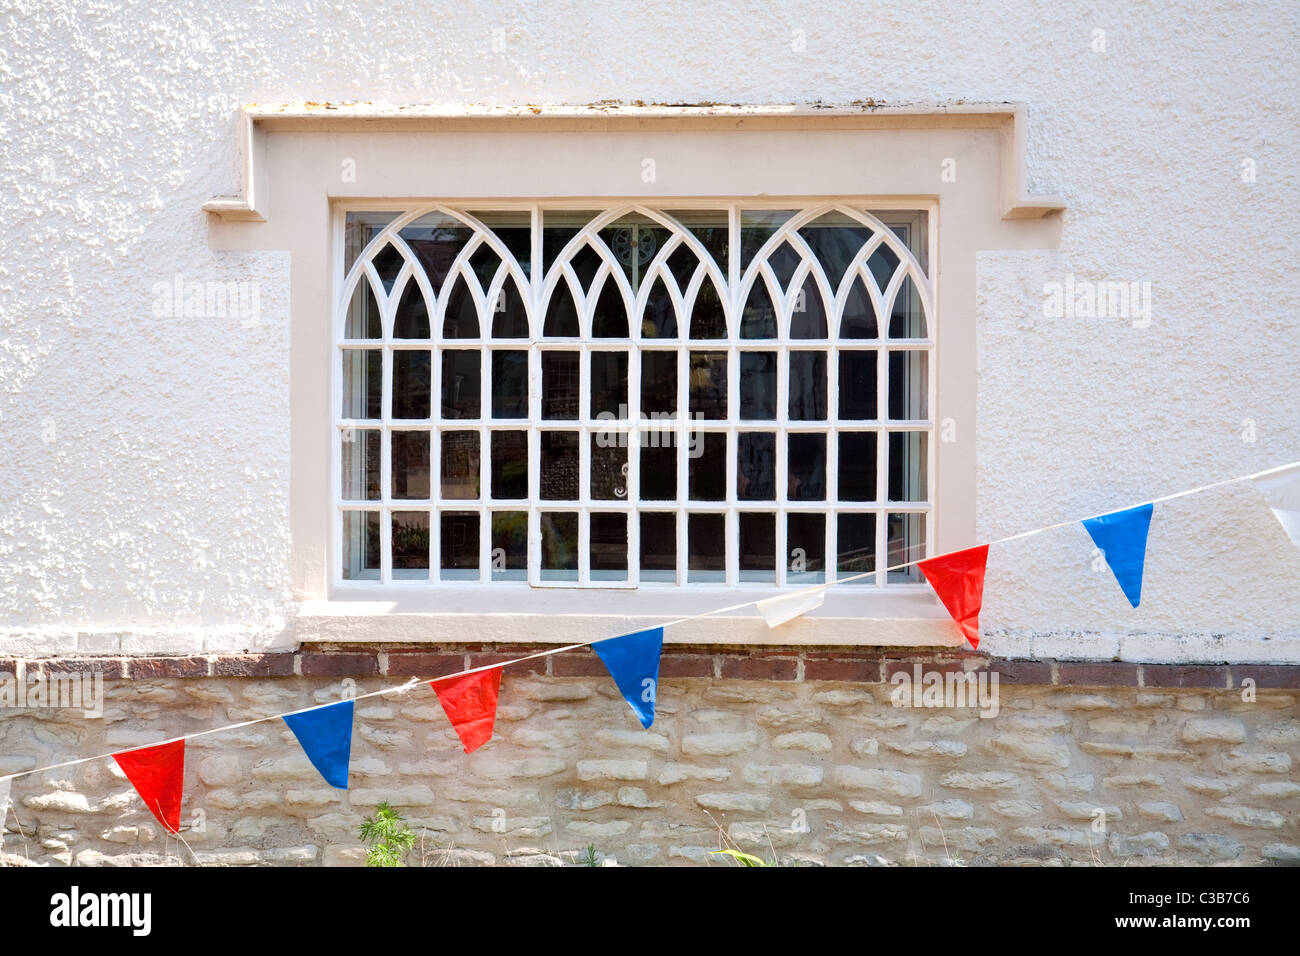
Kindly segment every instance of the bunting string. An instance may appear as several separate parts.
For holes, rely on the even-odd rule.
[[[6,809],[13,779],[114,758],[161,824],[173,833],[178,831],[185,741],[282,719],[297,738],[312,763],[330,785],[346,790],[354,701],[409,692],[421,683],[430,683],[468,754],[491,738],[501,671],[507,667],[589,646],[597,653],[644,728],[653,724],[663,629],[755,606],[771,628],[820,606],[828,588],[893,571],[917,566],[972,645],[977,646],[985,560],[989,548],[1081,523],[1104,556],[1127,600],[1138,607],[1147,536],[1153,505],[1252,480],[1296,546],[1300,545],[1300,461],[1249,474],[1221,480],[1085,518],[1059,522],[967,548],[900,563],[765,598],[746,601],[679,618],[630,634],[548,648],[507,661],[475,667],[425,680],[417,678],[346,699],[189,733],[134,750],[84,757],[0,776],[0,821]]]

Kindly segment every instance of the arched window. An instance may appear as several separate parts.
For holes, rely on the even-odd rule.
[[[347,212],[335,323],[337,578],[351,582],[612,587],[796,586],[850,578],[862,585],[914,581],[914,569],[885,573],[885,567],[924,557],[931,498],[934,319],[930,219],[924,210],[874,211],[841,202],[809,205],[733,202],[662,208],[636,204],[600,208],[427,206],[400,212]]]

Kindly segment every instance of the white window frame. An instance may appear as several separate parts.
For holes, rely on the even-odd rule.
[[[520,598],[531,589],[653,591],[658,605],[684,590],[710,592],[720,604],[855,577],[847,589],[907,594],[925,586],[918,581],[891,581],[885,569],[890,515],[923,514],[925,553],[933,539],[936,511],[932,493],[920,501],[888,502],[889,434],[912,431],[926,434],[925,468],[929,491],[936,487],[935,427],[938,307],[935,275],[938,259],[938,205],[932,201],[890,202],[868,197],[822,196],[775,203],[771,198],[715,198],[672,203],[603,199],[492,203],[461,201],[409,204],[335,203],[332,223],[335,306],[332,318],[331,428],[337,431],[380,429],[380,500],[360,501],[342,498],[342,442],[331,443],[331,488],[334,516],[331,541],[332,590],[340,595],[382,596],[386,589],[430,591],[472,604]],[[698,502],[689,498],[686,455],[678,454],[677,500],[629,505],[590,499],[590,435],[610,425],[591,418],[586,391],[581,395],[579,420],[542,419],[541,351],[579,351],[583,381],[590,386],[591,351],[628,351],[630,415],[637,419],[641,351],[660,350],[678,354],[678,427],[726,434],[727,499]],[[613,220],[634,212],[668,224],[663,209],[727,211],[730,259],[709,275],[722,292],[729,327],[727,339],[689,339],[686,323],[707,267],[699,266],[682,294],[665,268],[668,290],[678,303],[681,326],[677,339],[643,338],[632,320],[629,339],[591,339],[591,320],[609,263],[603,263],[584,302],[567,258]],[[533,267],[525,278],[502,243],[493,244],[503,263],[487,289],[482,289],[467,264],[482,239],[476,236],[461,251],[438,292],[444,292],[462,267],[481,314],[479,338],[444,338],[445,294],[434,297],[410,250],[388,296],[368,259],[405,227],[432,212],[466,215],[476,212],[527,212],[531,215]],[[858,253],[836,292],[826,340],[789,338],[792,305],[810,265],[801,261],[784,296],[772,295],[778,311],[776,339],[740,338],[738,317],[754,282],[767,281],[770,293],[779,286],[766,257],[803,226],[829,212],[848,213],[876,233]],[[774,430],[780,443],[796,431],[827,435],[825,501],[788,502],[784,452],[778,455],[775,502],[736,500],[737,432]],[[876,499],[844,503],[837,499],[838,354],[851,348],[877,354],[877,419],[852,421],[853,428],[874,431],[877,438]],[[480,351],[480,412],[491,408],[490,352],[495,348],[529,351],[529,418],[512,421],[440,419],[442,348]],[[380,420],[342,418],[342,351],[382,348],[384,385]],[[578,431],[581,489],[577,502],[552,502],[539,499],[540,431]],[[728,351],[728,419],[697,424],[681,417],[689,408],[689,351]],[[788,361],[791,350],[823,351],[827,356],[827,421],[805,424],[788,420]],[[392,419],[393,352],[400,349],[432,351],[432,421]],[[529,498],[514,504],[489,500],[491,461],[488,432],[527,430],[529,445]],[[442,510],[479,513],[479,581],[438,580],[440,514]],[[480,434],[480,496],[474,500],[441,498],[439,435],[464,429]],[[390,439],[395,424],[401,430],[430,432],[430,499],[392,499]],[[606,510],[628,514],[628,580],[591,580],[587,511]],[[777,352],[777,418],[772,421],[739,420],[739,351]],[[639,511],[674,512],[677,517],[676,581],[639,581]],[[525,511],[529,516],[527,581],[492,581],[490,528],[493,511]],[[739,515],[743,512],[776,513],[776,577],[774,583],[743,582],[739,575]],[[540,512],[579,513],[578,580],[544,580],[541,575]],[[429,579],[394,579],[391,558],[391,517],[394,510],[429,512]],[[723,514],[727,536],[725,580],[717,582],[688,580],[688,513]],[[925,420],[889,419],[889,353],[920,350],[927,354]],[[379,511],[381,564],[377,581],[344,578],[343,513]],[[874,514],[876,570],[871,578],[837,572],[836,523],[840,512]],[[820,577],[791,578],[786,543],[787,515],[796,511],[825,515],[824,570]],[[509,273],[519,280],[531,329],[528,338],[493,338],[486,303],[494,301]],[[576,209],[600,210],[542,273],[540,213]],[[835,317],[857,276],[864,275],[877,317],[876,339],[840,338]],[[799,209],[755,254],[742,275],[739,231],[742,210]],[[392,339],[394,313],[408,282],[418,281],[430,309],[430,339]],[[382,339],[346,339],[343,334],[347,311],[358,283],[368,279],[380,306]],[[887,335],[891,305],[908,275],[921,299],[927,335],[919,339],[892,339]],[[566,278],[580,305],[579,338],[541,336],[550,292]],[[350,211],[402,213],[373,238],[344,276],[345,223]],[[886,288],[879,289],[866,264],[873,250],[888,244],[900,263]],[[923,215],[926,229],[919,261],[892,229],[914,227]],[[629,497],[637,494],[639,442],[628,441]],[[648,274],[679,242],[676,234],[657,254]],[[632,316],[638,314],[654,283],[643,282]]]

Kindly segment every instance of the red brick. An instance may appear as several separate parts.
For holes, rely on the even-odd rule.
[[[239,654],[221,655],[214,660],[213,671],[215,676],[226,677],[273,677],[292,676],[294,672],[294,657],[292,653],[279,652],[260,654]]]
[[[210,671],[210,663],[206,657],[192,656],[188,657],[155,657],[129,658],[130,678],[135,679],[178,678],[207,677]]]
[[[1180,687],[1218,689],[1225,689],[1228,685],[1228,668],[1223,665],[1163,665],[1141,664],[1144,687]]]
[[[551,674],[557,677],[597,677],[608,676],[608,671],[595,653],[584,648],[551,655]]]
[[[404,651],[387,653],[387,676],[431,678],[452,674],[465,670],[465,654],[439,651]]]
[[[906,673],[910,679],[915,678],[915,669],[919,664],[922,675],[933,672],[944,674],[951,673],[961,674],[968,670],[964,659],[918,657],[907,659],[885,659],[882,663],[882,675],[885,682],[892,682],[894,674],[901,672]],[[981,657],[971,658],[981,667],[987,665],[987,658]]]
[[[676,654],[663,654],[660,663],[660,677],[669,679],[674,678],[712,678],[714,673],[714,664],[712,655],[700,653]]]
[[[998,674],[999,684],[1034,685],[1050,686],[1052,682],[1051,665],[1049,661],[1031,660],[997,660],[990,663],[988,667],[983,669],[990,673]]]
[[[332,653],[306,652],[299,655],[301,674],[305,676],[331,676],[377,675],[379,671],[377,656],[373,653]]]
[[[540,652],[543,649],[535,646],[530,649],[521,649],[516,653],[509,652],[495,653],[471,653],[469,667],[474,668],[495,664],[501,664],[521,659]],[[511,666],[506,669],[510,674],[545,674],[547,666],[547,657],[537,657]]]
[[[1137,665],[1119,662],[1058,662],[1058,677],[1057,682],[1059,686],[1096,687],[1116,686],[1137,687]]]
[[[1255,680],[1256,689],[1300,689],[1300,666],[1294,665],[1234,665],[1230,668],[1233,687],[1240,688],[1243,679],[1248,678]]]
[[[804,679],[812,681],[842,681],[862,683],[880,683],[882,679],[882,661],[876,657],[844,658],[838,659],[809,655],[804,664]]]
[[[119,679],[125,676],[124,660],[120,658],[63,658],[28,662],[27,671],[28,676],[38,673],[46,674],[61,673],[101,673],[105,679]],[[0,667],[0,672],[5,668]],[[206,668],[202,673],[206,674]]]
[[[721,675],[723,679],[764,680],[793,680],[797,677],[798,660],[793,656],[725,656],[722,660]]]

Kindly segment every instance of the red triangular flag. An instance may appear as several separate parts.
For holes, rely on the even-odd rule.
[[[501,666],[490,669],[430,682],[447,716],[461,740],[467,755],[492,738],[502,672]]]
[[[179,832],[183,785],[185,744],[184,739],[173,742],[112,755],[151,812],[168,831],[175,833]]]
[[[977,649],[979,642],[979,613],[981,609],[988,545],[983,545],[918,562],[918,567],[973,647]]]

